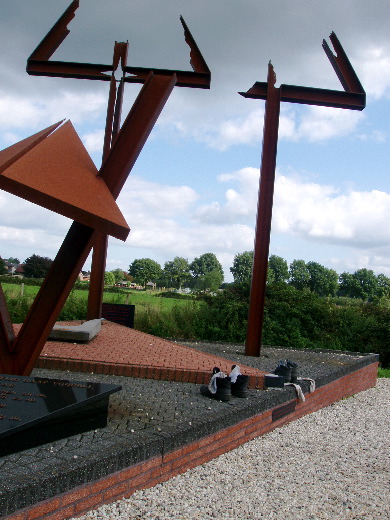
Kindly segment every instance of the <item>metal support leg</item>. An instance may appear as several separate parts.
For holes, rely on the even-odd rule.
[[[268,86],[263,135],[263,150],[261,168],[254,252],[248,321],[245,354],[252,356],[260,356],[263,323],[264,319],[264,308],[271,226],[277,148],[280,105],[280,91],[275,86],[275,76],[273,68],[269,63],[268,76]]]

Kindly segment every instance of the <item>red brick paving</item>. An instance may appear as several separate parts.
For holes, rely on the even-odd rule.
[[[88,343],[75,343],[56,341],[47,341],[36,366],[57,369],[70,369],[74,371],[92,372],[158,379],[164,379],[202,383],[208,383],[212,368],[216,366],[229,375],[233,362],[217,356],[198,351],[194,349],[107,321],[103,321],[101,331]],[[241,365],[241,372],[250,376],[250,387],[255,388],[263,388],[264,372],[254,368]],[[76,325],[83,322],[61,322],[61,324]]]

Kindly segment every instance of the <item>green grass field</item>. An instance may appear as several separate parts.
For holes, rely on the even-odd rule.
[[[187,299],[177,298],[168,298],[160,297],[158,292],[146,291],[134,291],[123,289],[122,291],[117,293],[104,291],[103,296],[103,301],[109,303],[115,303],[145,306],[157,306],[169,310],[178,305],[185,305],[188,301]],[[3,283],[2,285],[5,295],[16,297],[22,295],[22,289],[20,285]],[[27,297],[34,297],[37,293],[40,287],[36,286],[25,285],[23,288],[23,295]],[[84,290],[76,289],[71,292],[71,297],[88,300],[88,291]]]
[[[245,322],[244,314],[238,315],[236,307],[229,307],[229,301],[219,310],[222,318],[205,303],[194,298],[184,298],[179,295],[147,291],[138,291],[121,289],[115,292],[105,291],[103,295],[103,302],[135,305],[135,329],[160,337],[193,340],[206,339],[210,340],[221,341],[219,334],[231,329],[235,332],[237,328]],[[15,324],[23,322],[33,302],[34,297],[39,290],[38,286],[24,285],[23,290],[20,285],[3,283],[2,285],[11,319]],[[66,321],[85,320],[87,315],[87,308],[88,290],[74,289],[70,294],[59,316],[57,321]],[[390,378],[390,368],[379,368],[377,377]],[[381,352],[372,348],[371,352]],[[224,337],[224,341],[233,341]],[[234,341],[245,341],[240,339],[234,339]],[[385,367],[389,366],[382,361]],[[279,345],[284,343],[271,343]],[[280,341],[279,337],[274,341]]]
[[[195,311],[199,304],[198,300],[176,297],[162,297],[158,292],[144,291],[133,291],[124,289],[117,292],[104,291],[103,296],[103,301],[109,303],[126,304],[135,305],[136,309],[135,316],[135,329],[159,336],[168,337],[185,337],[194,338],[194,333],[192,327]],[[23,290],[20,285],[4,283],[3,288],[13,323],[22,323],[39,289],[38,286],[24,285]],[[82,320],[86,318],[87,310],[88,291],[80,289],[74,289],[70,294],[59,316],[58,321],[65,321]]]
[[[381,378],[390,378],[390,369],[380,368],[378,370],[378,377]]]

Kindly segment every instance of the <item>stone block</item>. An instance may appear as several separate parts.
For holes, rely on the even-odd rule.
[[[99,332],[101,328],[101,319],[95,319],[84,322],[80,325],[76,325],[72,326],[62,325],[58,324],[54,326],[49,336],[48,340],[63,341],[84,342],[88,342],[96,336]]]

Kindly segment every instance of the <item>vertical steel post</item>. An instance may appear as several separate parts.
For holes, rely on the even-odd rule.
[[[267,97],[265,109],[263,136],[263,148],[260,175],[260,183],[258,201],[257,216],[252,274],[245,354],[252,356],[260,356],[262,332],[264,317],[264,307],[270,238],[276,161],[280,107],[280,90],[274,86],[276,81],[274,70],[269,62],[267,84]]]
[[[108,236],[99,232],[96,236],[93,248],[91,267],[91,273],[89,287],[87,313],[87,319],[89,320],[101,318],[104,286],[104,279],[106,264],[108,245]],[[106,160],[108,156],[114,141],[120,130],[120,122],[122,110],[124,85],[123,75],[118,88],[117,87],[114,73],[111,78],[107,111],[102,163]],[[128,43],[120,43],[116,42],[114,48],[113,65],[113,69],[116,70],[120,60],[121,62],[122,70],[126,65],[128,50]]]
[[[269,64],[267,83],[257,82],[246,92],[239,93],[247,98],[266,100],[263,146],[260,183],[255,238],[254,255],[245,354],[255,356],[260,355],[264,317],[265,296],[270,238],[276,161],[280,105],[281,101],[356,110],[363,110],[366,102],[365,92],[336,35],[332,31],[330,38],[336,51],[336,56],[332,53],[327,43],[323,40],[323,47],[345,91],[340,91],[280,84],[279,90],[275,88],[276,78],[271,64]]]

